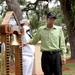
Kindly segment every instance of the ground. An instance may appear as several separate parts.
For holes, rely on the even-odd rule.
[[[65,71],[71,71],[71,69],[70,68],[65,66],[66,65],[63,65],[62,69],[63,73]],[[12,73],[14,75],[15,67],[14,65],[10,64],[11,65],[10,68],[10,73]],[[73,60],[67,59],[67,63],[65,64],[75,63],[75,60]],[[64,75],[68,75],[68,74],[64,74]],[[74,75],[72,74],[70,74],[70,75]]]
[[[71,63],[75,63],[75,60],[67,59],[67,60],[66,64]],[[70,69],[71,68],[65,67],[63,64],[62,70],[65,71]]]

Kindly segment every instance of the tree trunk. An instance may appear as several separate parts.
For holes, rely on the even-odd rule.
[[[69,40],[71,48],[71,59],[75,59],[75,30],[74,21],[72,21],[69,25],[68,27],[67,25],[68,36],[69,34]]]
[[[18,4],[18,0],[6,0],[6,2],[8,6],[8,8],[12,11],[14,11],[18,19],[18,21],[22,20],[23,18],[22,14],[19,3]]]
[[[61,4],[61,6],[64,16],[64,18],[66,22],[67,30],[69,38],[70,45],[71,53],[71,59],[75,59],[75,19],[71,16],[74,16],[71,14],[74,14],[70,11],[72,11],[71,8],[71,4],[69,0],[59,0]]]

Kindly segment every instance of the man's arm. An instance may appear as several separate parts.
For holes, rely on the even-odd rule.
[[[31,40],[28,41],[30,42],[23,42],[22,46],[26,46],[28,44],[34,45],[37,44],[38,41],[41,40],[40,32],[40,28]]]
[[[59,45],[60,43],[60,48],[62,51],[62,63],[65,64],[66,62],[66,48],[65,43],[64,34],[62,28],[60,30],[60,40],[58,41],[60,41]]]

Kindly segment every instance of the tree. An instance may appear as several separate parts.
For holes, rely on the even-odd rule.
[[[22,13],[20,7],[20,6],[17,0],[6,0],[6,2],[8,6],[9,10],[10,10],[14,11],[18,19],[18,21],[22,20],[23,18]]]
[[[67,27],[68,37],[69,35],[69,40],[71,48],[71,59],[75,59],[75,1],[73,0],[59,0],[61,5],[61,9],[62,9],[65,21]],[[15,12],[19,20],[19,21],[23,18],[22,15],[21,11],[19,7],[18,1],[16,0],[6,0],[8,7]],[[39,1],[53,1],[51,0],[36,0],[36,2],[34,3],[30,3],[25,6],[27,7],[23,9],[23,11],[27,11],[28,12],[30,10],[36,10],[37,6]],[[46,11],[48,11],[47,9]],[[19,0],[19,1],[20,1],[21,0]],[[58,0],[56,0],[56,1],[57,1]]]
[[[75,59],[75,1],[73,0],[59,0],[61,4],[61,6],[64,16],[65,21],[67,28],[67,30],[69,38],[70,45],[71,47],[70,46],[71,50],[71,59]]]

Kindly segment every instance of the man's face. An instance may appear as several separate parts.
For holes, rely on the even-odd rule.
[[[25,23],[26,26],[31,27],[30,23],[28,22]]]
[[[47,18],[47,25],[53,25],[53,24],[55,20],[54,18]]]

